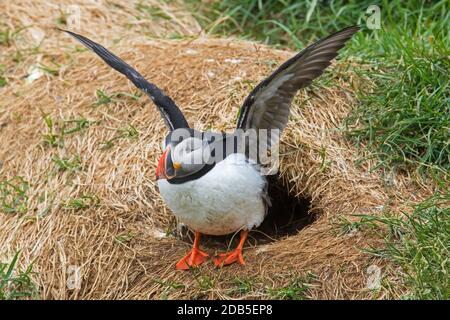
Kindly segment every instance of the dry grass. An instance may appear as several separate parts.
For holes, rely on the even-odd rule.
[[[340,131],[343,121],[355,101],[352,93],[359,80],[352,71],[351,61],[334,65],[333,72],[339,87],[315,87],[301,93],[293,107],[291,120],[282,142],[281,174],[293,195],[311,197],[314,211],[321,213],[316,221],[295,235],[265,245],[250,245],[246,252],[246,267],[234,266],[219,270],[208,264],[191,272],[176,272],[174,263],[190,246],[173,235],[174,219],[159,196],[155,184],[155,165],[161,152],[159,144],[166,131],[158,113],[146,97],[135,98],[120,94],[112,103],[96,105],[98,89],[108,94],[120,93],[137,94],[136,90],[126,79],[109,68],[89,52],[74,50],[77,45],[65,35],[53,32],[53,19],[43,18],[48,7],[34,1],[33,26],[45,30],[46,40],[38,54],[28,55],[19,63],[11,63],[16,44],[8,46],[1,58],[6,67],[9,84],[0,89],[0,181],[20,176],[30,183],[26,215],[0,213],[0,257],[11,257],[17,249],[22,250],[22,266],[34,262],[35,279],[40,286],[42,298],[74,299],[221,298],[271,298],[270,289],[286,286],[293,277],[304,277],[308,271],[315,275],[306,294],[306,298],[371,298],[374,293],[366,289],[367,267],[373,263],[381,267],[386,278],[395,281],[395,269],[359,250],[379,242],[378,237],[356,232],[344,236],[335,231],[334,219],[356,213],[379,214],[386,206],[397,212],[411,202],[417,202],[431,194],[431,186],[418,186],[411,177],[398,175],[387,180],[378,172],[370,172],[371,163],[354,165],[362,154],[344,139]],[[274,62],[280,62],[291,56],[291,52],[278,51],[253,43],[199,38],[189,41],[150,40],[140,36],[144,23],[137,23],[130,29],[125,28],[134,15],[125,9],[125,1],[114,1],[124,7],[108,6],[109,13],[90,6],[83,7],[90,14],[80,32],[106,45],[168,93],[181,107],[191,125],[197,129],[230,130],[234,128],[238,107],[252,87],[272,70]],[[64,146],[50,146],[42,141],[48,133],[60,137],[64,120],[87,119],[91,125],[64,137]],[[26,17],[24,6],[8,4],[5,23],[14,28],[29,23],[16,17]],[[56,71],[48,72],[28,85],[24,79],[30,67],[39,62],[58,66]],[[71,159],[79,154],[79,169],[61,171],[51,157]],[[81,287],[69,291],[66,283],[71,281],[70,266],[80,266]],[[252,289],[236,292],[237,279],[249,279]],[[395,290],[383,289],[375,295],[378,299],[399,296]],[[182,22],[189,26],[182,33],[198,34],[196,23]],[[121,134],[131,125],[137,129],[138,135]],[[51,131],[42,116],[53,119],[55,126]],[[119,33],[128,35],[113,43]],[[160,29],[183,28],[176,24]],[[106,148],[104,142],[113,139],[113,144]],[[73,199],[83,202],[83,206],[74,205]],[[182,21],[191,21],[185,15]]]

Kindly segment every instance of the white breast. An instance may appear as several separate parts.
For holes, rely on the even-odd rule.
[[[249,230],[260,225],[264,219],[267,210],[265,201],[263,197],[266,184],[266,178],[262,176],[254,165],[247,162],[243,154],[233,154],[217,164],[211,171],[198,179],[180,184],[171,184],[164,180],[158,180],[158,184],[161,195],[169,207],[180,221],[196,231],[212,235],[222,235],[232,233],[241,229]]]

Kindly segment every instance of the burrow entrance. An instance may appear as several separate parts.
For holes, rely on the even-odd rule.
[[[311,200],[307,198],[293,196],[289,192],[289,186],[284,183],[283,179],[277,175],[268,176],[269,184],[269,194],[271,198],[272,205],[269,209],[268,214],[263,223],[258,228],[251,231],[248,240],[252,245],[261,245],[276,241],[287,236],[295,235],[304,228],[312,223],[317,219],[319,212],[311,211]],[[235,246],[239,239],[239,234],[234,234],[223,236],[213,236],[203,235],[201,242],[202,246],[209,248],[224,249]],[[183,226],[179,235],[183,240],[192,243],[193,241],[193,233]]]

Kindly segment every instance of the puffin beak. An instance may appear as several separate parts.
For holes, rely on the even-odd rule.
[[[163,153],[158,162],[158,165],[156,171],[156,178],[159,179],[167,179],[169,178],[166,173],[166,166],[167,156],[169,152],[170,148],[169,145]]]
[[[181,164],[177,162],[173,163],[172,161],[171,152],[170,146],[167,146],[166,150],[163,153],[158,163],[157,169],[156,172],[156,178],[159,179],[170,179],[176,176],[176,170],[180,169],[181,168]]]

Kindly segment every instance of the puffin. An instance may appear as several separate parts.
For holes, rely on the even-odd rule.
[[[268,192],[268,178],[263,172],[262,154],[269,152],[279,143],[281,133],[287,127],[292,101],[298,91],[305,87],[322,74],[346,43],[360,28],[355,25],[340,30],[308,46],[282,64],[271,74],[257,85],[244,100],[239,113],[235,132],[229,133],[208,131],[204,132],[191,128],[180,109],[170,97],[154,84],[147,81],[139,72],[101,45],[83,36],[67,30],[59,30],[67,33],[100,57],[108,65],[124,75],[139,89],[149,96],[160,113],[167,127],[168,132],[162,143],[162,154],[156,167],[156,179],[160,195],[180,223],[188,227],[195,234],[192,249],[174,265],[177,270],[188,270],[210,260],[210,255],[199,248],[202,234],[215,236],[240,233],[240,239],[235,249],[211,257],[215,266],[220,267],[236,263],[244,265],[243,249],[250,230],[258,227],[266,217],[271,201]]]

